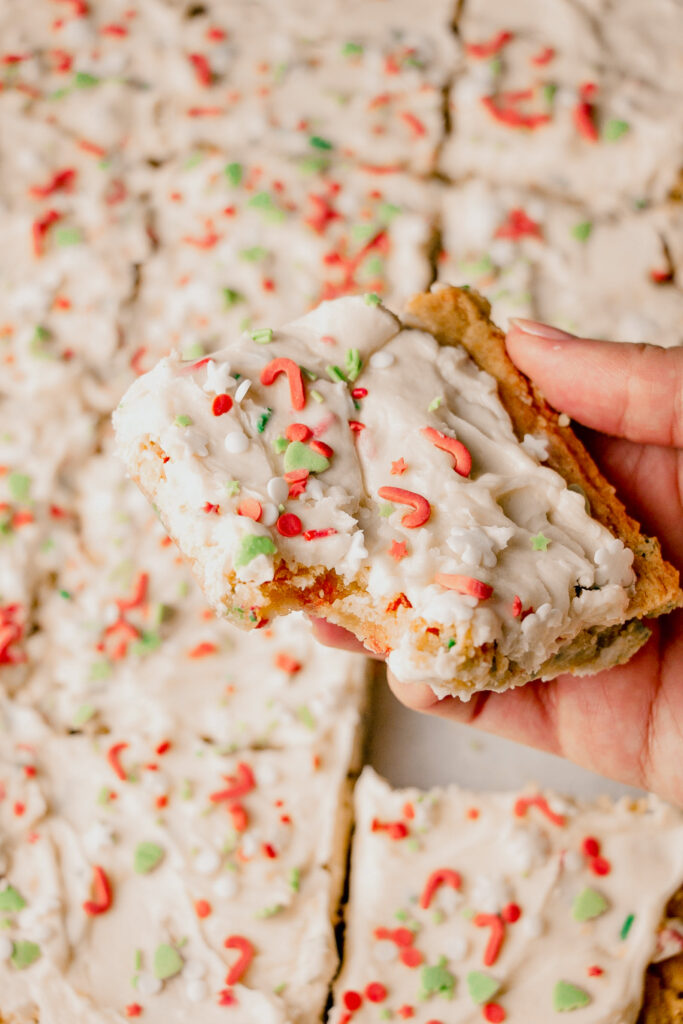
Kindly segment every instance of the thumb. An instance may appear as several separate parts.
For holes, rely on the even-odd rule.
[[[587,427],[636,442],[683,448],[683,348],[667,349],[651,346],[583,339],[534,321],[512,320],[506,341],[508,353],[517,367],[533,380],[550,404]]]

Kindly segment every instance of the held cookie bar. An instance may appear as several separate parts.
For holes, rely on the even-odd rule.
[[[428,1022],[549,1024],[576,1010],[576,1020],[589,1024],[634,1024],[641,1006],[647,965],[662,954],[667,902],[683,879],[683,815],[655,798],[579,802],[546,792],[472,793],[453,786],[424,792],[415,789],[393,790],[370,769],[365,769],[356,787],[350,893],[346,913],[344,965],[336,984],[331,1024],[367,1024],[384,1019]],[[641,1024],[671,1019],[656,1016],[648,993]]]
[[[475,690],[505,688],[570,670],[585,674],[625,660],[648,639],[642,616],[664,613],[681,602],[677,573],[661,559],[657,541],[642,535],[578,441],[506,358],[503,335],[488,319],[488,303],[475,293],[444,287],[435,293],[415,296],[402,323],[371,294],[328,302],[281,329],[266,328],[242,335],[213,356],[185,365],[172,355],[132,385],[114,415],[119,453],[195,570],[212,606],[248,628],[276,615],[300,607],[354,631],[370,650],[388,654],[388,664],[402,681],[429,680],[437,692],[468,696]]]

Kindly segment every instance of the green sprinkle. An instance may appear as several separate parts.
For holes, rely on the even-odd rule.
[[[343,56],[358,56],[363,54],[364,50],[363,46],[360,44],[352,41],[348,41],[342,45],[341,51]]]
[[[228,287],[224,287],[222,291],[225,308],[229,308],[245,300],[240,292]]]
[[[241,183],[243,175],[243,168],[241,164],[237,162],[233,162],[226,165],[224,169],[224,172],[231,185],[237,186]]]
[[[325,157],[311,155],[300,159],[298,163],[300,171],[305,174],[318,174],[323,172],[327,169],[329,162]]]
[[[23,503],[28,501],[30,496],[31,480],[31,476],[17,472],[11,472],[8,478],[8,485],[11,496],[14,501]]]
[[[576,224],[571,230],[572,236],[578,241],[583,242],[587,241],[592,231],[593,225],[591,221],[584,221]]]
[[[251,534],[242,538],[239,544],[237,553],[234,562],[235,568],[240,568],[249,564],[252,560],[260,555],[274,555],[277,549],[275,544],[269,536]]]
[[[558,1012],[564,1012],[576,1010],[586,1006],[591,1002],[590,996],[582,989],[571,983],[564,981],[558,981],[553,991],[553,1008]]]
[[[482,971],[470,971],[466,977],[466,982],[469,994],[474,1003],[478,1005],[489,1002],[498,992],[501,986],[499,981]]]
[[[192,798],[193,794],[193,785],[190,779],[184,779],[183,784],[180,795],[182,800],[188,800]]]
[[[408,916],[406,910],[400,909],[395,912],[394,916],[397,920],[405,922]]]
[[[329,468],[330,462],[326,457],[316,452],[300,441],[294,441],[289,444],[285,453],[284,462],[284,467],[286,472],[298,469],[306,469],[313,473],[319,473],[324,471]]]
[[[263,191],[255,194],[248,200],[247,206],[254,208],[267,209],[274,207],[274,201],[270,193]]]
[[[137,874],[146,874],[152,871],[160,863],[164,856],[164,849],[155,843],[147,841],[139,842],[136,847],[134,855],[134,869]]]
[[[258,344],[268,344],[272,342],[273,338],[273,328],[264,328],[262,329],[251,331],[251,339]]]
[[[183,164],[183,169],[191,169],[199,165],[202,161],[204,157],[201,152],[195,152],[186,159]]]
[[[276,995],[281,995],[285,991],[286,987],[286,982],[281,982],[273,988],[273,993]]]
[[[378,294],[374,292],[365,293],[363,297],[366,304],[370,306],[378,306],[381,304],[381,300]]]
[[[318,404],[322,404],[324,402],[324,398],[320,392],[314,389],[310,390],[310,395]]]
[[[453,646],[457,645],[456,644],[456,640],[454,638],[450,638],[447,642],[446,647],[447,650],[451,650]]]
[[[75,73],[74,83],[77,88],[90,88],[95,86],[101,82],[99,78],[86,72],[79,71]]]
[[[295,892],[299,892],[300,886],[300,878],[301,872],[299,867],[293,867],[290,871],[288,881],[290,888]]]
[[[375,279],[380,276],[381,276],[384,271],[384,261],[378,256],[374,254],[369,254],[367,258],[363,261],[361,270],[364,277]]]
[[[372,223],[360,223],[352,226],[351,233],[353,238],[358,241],[366,241],[374,237],[377,233],[377,226]]]
[[[108,805],[110,801],[110,789],[106,786],[102,786],[99,791],[96,802],[101,806]]]
[[[384,201],[378,205],[378,213],[381,219],[385,222],[389,222],[396,216],[402,212],[402,208],[395,204]]]
[[[240,483],[236,480],[228,480],[225,484],[226,489],[229,495],[232,496],[239,494],[241,487]]]
[[[496,55],[488,62],[489,69],[494,76],[498,75],[501,73],[503,65],[500,57]]]
[[[624,120],[616,119],[610,119],[604,127],[603,136],[607,141],[616,141],[629,132],[630,128],[630,124]]]
[[[175,417],[175,423],[177,426],[186,427],[191,426],[193,422],[189,415],[182,414]]]
[[[165,980],[178,974],[183,969],[183,962],[182,958],[176,949],[169,944],[163,943],[158,946],[154,955],[153,969],[156,977],[161,980]]]
[[[305,727],[311,731],[315,730],[316,726],[316,721],[310,709],[307,705],[302,705],[297,708],[297,716],[299,720]]]
[[[243,259],[250,262],[258,262],[265,258],[267,254],[267,250],[261,246],[257,246],[249,248],[240,251],[239,256]]]
[[[143,954],[141,949],[136,949],[134,956],[134,968],[137,972],[141,969],[143,960]]]
[[[379,508],[379,513],[380,517],[387,518],[391,516],[395,510],[395,506],[390,503],[383,503]]]
[[[328,375],[333,382],[339,382],[346,383],[346,377],[343,371],[338,366],[331,364],[325,367]]]
[[[68,591],[64,589],[60,589],[58,592],[61,597],[65,600],[71,600],[72,598],[72,594]]]
[[[542,86],[541,92],[543,99],[547,106],[552,106],[558,87],[555,83],[547,83]]]
[[[345,362],[347,373],[347,377],[350,382],[354,382],[357,378],[361,371],[362,365],[362,361],[360,355],[359,350],[353,348],[346,351]]]
[[[258,911],[255,916],[258,918],[263,919],[269,918],[274,916],[281,912],[284,908],[282,904],[275,904],[263,908]]]
[[[307,380],[312,381],[316,381],[318,378],[316,374],[305,366],[299,365],[299,368],[304,376],[305,376]]]
[[[608,908],[608,903],[605,897],[601,893],[594,889],[587,887],[580,892],[574,899],[572,907],[572,916],[575,921],[579,922],[583,922],[594,919],[602,915]]]
[[[459,264],[459,271],[469,277],[478,277],[483,276],[489,273],[493,270],[493,263],[489,255],[484,255],[479,260],[473,261],[464,261]]]
[[[153,623],[158,626],[171,618],[173,614],[173,609],[170,605],[162,603],[158,603],[154,605],[153,614]]]
[[[86,703],[81,705],[76,711],[73,717],[72,722],[73,726],[77,728],[82,726],[88,722],[96,713],[95,708],[91,705]]]
[[[392,1011],[387,1008],[383,1008],[380,1013],[380,1020],[391,1020],[393,1016]]]
[[[437,965],[424,966],[421,971],[421,979],[420,998],[425,999],[432,995],[438,995],[450,1000],[453,996],[456,979],[446,967],[446,957],[440,957]]]
[[[279,436],[272,441],[272,446],[274,450],[277,454],[280,454],[286,450],[288,446],[289,442],[284,436]]]
[[[550,542],[549,538],[545,537],[541,532],[531,538],[532,549],[538,551],[546,551]]]
[[[92,663],[90,670],[89,677],[90,681],[101,681],[110,677],[112,670],[110,662],[105,659],[102,659]]]
[[[35,943],[28,941],[15,941],[11,958],[11,962],[16,969],[22,970],[32,965],[41,955],[41,951],[40,946]]]
[[[53,236],[55,241],[58,246],[65,247],[78,244],[83,240],[80,232],[76,227],[62,226],[57,226],[54,230]]]
[[[0,929],[6,930],[14,927],[14,923],[12,918],[7,917],[0,920]]]
[[[630,931],[635,919],[635,915],[631,912],[625,919],[620,930],[620,938],[622,941],[626,939]]]
[[[316,149],[325,150],[330,150],[333,148],[333,144],[328,140],[320,136],[314,135],[309,138],[309,145]]]
[[[259,417],[257,421],[257,433],[264,433],[267,424],[271,417],[273,413],[272,408],[268,407]]]
[[[443,398],[441,396],[437,396],[428,404],[428,411],[433,412],[441,406],[443,402]]]
[[[18,890],[9,884],[4,890],[0,890],[0,911],[10,913],[16,912],[22,909],[27,905],[25,900],[18,891]]]

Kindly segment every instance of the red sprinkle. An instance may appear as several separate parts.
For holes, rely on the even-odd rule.
[[[300,368],[293,360],[284,357],[280,357],[273,360],[264,367],[260,376],[261,383],[265,386],[270,386],[280,374],[285,373],[288,379],[292,406],[295,411],[300,411],[305,407],[306,401],[303,378]]]
[[[256,785],[255,779],[252,771],[249,765],[244,762],[239,762],[237,766],[235,776],[224,776],[224,778],[229,784],[227,788],[210,794],[208,799],[213,803],[234,800],[249,793]]]
[[[607,876],[611,871],[611,864],[607,859],[601,856],[595,856],[590,862],[589,866],[591,871],[598,876]]]
[[[136,579],[131,597],[126,599],[116,599],[116,604],[121,612],[138,607],[144,603],[146,597],[149,579],[149,573],[140,573]]]
[[[107,761],[117,776],[122,781],[127,781],[127,776],[120,762],[119,757],[120,753],[129,747],[128,742],[119,742],[112,745],[107,752]]]
[[[399,957],[401,963],[410,968],[416,968],[424,961],[424,955],[418,950],[411,946],[400,950]]]
[[[288,653],[283,651],[276,653],[274,660],[274,666],[290,675],[297,674],[302,668],[302,664]]]
[[[530,57],[530,63],[533,65],[538,67],[546,65],[552,61],[556,52],[553,47],[545,47],[539,51],[534,55]]]
[[[491,929],[489,939],[484,953],[483,962],[485,966],[492,966],[498,958],[505,934],[505,925],[503,920],[498,914],[488,914],[480,913],[475,915],[472,920],[475,927],[488,927]]]
[[[254,954],[254,949],[250,941],[243,936],[237,935],[232,935],[225,939],[224,946],[227,949],[233,949],[238,951],[240,955],[237,960],[229,970],[225,980],[226,985],[233,985],[240,981],[247,970],[250,964]]]
[[[502,1006],[496,1003],[488,1003],[484,1005],[482,1012],[484,1019],[491,1024],[501,1024],[506,1018],[506,1013]]]
[[[304,442],[310,439],[312,435],[311,429],[306,425],[302,423],[290,423],[285,430],[285,437],[292,442],[296,441],[300,442]]]
[[[597,965],[593,965],[588,967],[587,972],[588,977],[598,977],[604,975],[604,969]]]
[[[218,649],[216,645],[210,642],[207,641],[201,642],[188,652],[188,657],[194,660],[198,660],[216,653]]]
[[[379,488],[378,493],[379,497],[389,502],[407,505],[413,508],[413,512],[405,514],[401,521],[402,525],[411,529],[423,526],[429,520],[431,513],[430,503],[422,496],[415,492],[390,486]]]
[[[509,127],[534,130],[550,122],[552,117],[548,113],[524,114],[518,109],[516,104],[518,100],[513,100],[509,97],[499,102],[499,97],[485,96],[481,98],[482,104],[492,117],[499,122]]]
[[[391,466],[391,475],[402,475],[406,472],[408,467],[403,458],[402,457],[398,460],[392,461]]]
[[[318,440],[313,440],[309,446],[312,450],[328,459],[332,457],[334,453],[334,449],[330,446],[323,442]]]
[[[214,416],[219,416],[229,412],[233,405],[233,399],[227,394],[219,394],[214,397],[212,404],[212,412]]]
[[[500,52],[514,37],[512,32],[501,30],[489,40],[481,43],[470,43],[466,44],[465,48],[467,55],[476,59],[485,59],[493,56]]]
[[[217,515],[220,514],[220,506],[209,502],[205,502],[203,506],[203,511],[206,513],[213,513]]]
[[[425,427],[421,432],[423,436],[439,449],[445,451],[453,457],[453,468],[460,475],[466,477],[470,474],[472,462],[470,453],[463,443],[442,433],[431,427]]]
[[[51,179],[43,186],[32,186],[29,190],[29,195],[35,198],[44,198],[49,196],[58,191],[71,191],[77,174],[76,170],[72,168],[66,168],[62,170],[55,172]]]
[[[462,880],[458,872],[448,868],[442,868],[434,871],[428,878],[423,889],[420,899],[420,906],[424,909],[428,909],[435,894],[442,885],[447,885],[456,890],[460,889]]]
[[[592,836],[588,836],[583,839],[581,846],[584,855],[591,858],[596,857],[599,855],[601,849],[599,840]]]
[[[371,982],[366,987],[365,992],[365,996],[371,1003],[378,1003],[384,1001],[387,996],[387,991],[384,985],[379,982]]]
[[[62,214],[53,209],[49,209],[42,217],[37,219],[32,226],[33,247],[35,256],[39,257],[43,254],[44,240],[50,227],[62,219]]]
[[[353,990],[348,990],[342,994],[342,1000],[345,1008],[351,1012],[354,1012],[360,1008],[363,1000],[361,994]]]
[[[565,826],[565,820],[564,816],[556,814],[550,808],[547,801],[544,797],[539,795],[535,796],[518,798],[514,806],[514,814],[518,817],[524,817],[529,807],[536,807],[552,823],[560,827]]]
[[[480,600],[485,600],[492,596],[493,590],[492,586],[474,578],[465,575],[437,573],[435,576],[435,583],[445,588],[461,594],[474,597]]]
[[[501,913],[503,920],[507,923],[515,923],[521,916],[522,911],[518,904],[514,903],[508,903],[503,909]]]
[[[359,421],[352,420],[347,422],[352,432],[357,433],[362,432],[365,428],[365,424]]]
[[[262,513],[262,506],[256,499],[250,498],[245,498],[240,504],[237,509],[238,515],[249,518],[257,522],[260,520]]]
[[[407,556],[407,546],[405,542],[400,542],[393,540],[388,554],[398,562]]]
[[[141,1015],[143,1011],[142,1005],[136,1003],[132,1003],[127,1005],[124,1011],[127,1017],[132,1018],[137,1017]]]
[[[351,397],[357,400],[361,400],[367,396],[368,392],[366,388],[362,387],[357,387],[351,390]]]
[[[521,614],[522,610],[522,603],[520,598],[516,595],[513,600],[512,607],[512,616],[516,618]]]
[[[404,110],[400,115],[402,119],[412,131],[414,138],[419,138],[425,136],[427,132],[424,123],[420,120],[412,113]]]
[[[283,513],[278,519],[276,523],[276,528],[280,534],[285,537],[294,537],[299,535],[302,530],[302,523],[298,516],[292,513]]]
[[[209,87],[212,82],[212,72],[208,60],[204,55],[198,54],[190,54],[189,59],[194,68],[197,81],[202,87]]]
[[[542,240],[542,233],[540,225],[531,219],[522,208],[514,208],[509,211],[507,219],[496,231],[495,237],[503,239],[518,240],[523,237],[535,237]]]
[[[406,824],[400,821],[390,822],[383,822],[376,818],[371,823],[371,832],[386,831],[390,838],[397,840],[403,839],[409,834],[409,830]]]
[[[207,901],[203,899],[195,900],[194,909],[198,918],[203,919],[211,915],[212,909],[211,904]]]
[[[315,529],[304,531],[302,535],[306,541],[310,541],[318,539],[322,539],[336,534],[337,530],[334,528],[326,528],[328,529],[316,530]]]
[[[580,88],[580,99],[574,108],[573,113],[574,124],[578,132],[588,141],[596,143],[600,137],[595,123],[595,109],[590,100],[595,94],[597,90],[594,83],[585,83]]]
[[[106,874],[102,868],[98,866],[93,866],[93,879],[92,883],[94,894],[94,900],[86,900],[83,904],[83,909],[87,915],[95,916],[104,913],[110,909],[112,902],[112,892],[109,880]]]

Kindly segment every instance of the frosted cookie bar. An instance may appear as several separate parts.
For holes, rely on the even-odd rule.
[[[320,1019],[337,961],[333,930],[344,872],[350,805],[347,771],[354,732],[343,726],[332,735],[323,754],[314,761],[307,749],[229,753],[181,726],[154,744],[139,734],[116,732],[97,739],[48,733],[33,711],[0,704],[0,779],[6,798],[0,802],[2,857],[0,865],[0,1018],[21,1024],[48,1020],[58,1024],[120,1022],[131,1018],[175,1024],[192,1019],[240,1024],[314,1024]]]
[[[368,768],[355,788],[356,823],[346,921],[345,961],[336,984],[332,1024],[363,1024],[383,1019],[413,1019],[417,1024],[438,1021],[547,1024],[574,1010],[585,1024],[635,1023],[642,1000],[645,971],[657,948],[657,932],[668,900],[683,879],[683,816],[657,799],[579,802],[532,790],[515,793],[472,793],[453,788],[423,792],[413,789],[394,791]]]
[[[132,386],[114,416],[120,455],[194,567],[212,606],[247,628],[298,606],[353,630],[371,650],[387,654],[390,668],[404,681],[428,679],[440,693],[503,688],[566,671],[591,672],[627,659],[648,637],[640,617],[668,611],[680,601],[676,572],[661,560],[657,542],[642,536],[580,444],[506,358],[503,334],[488,321],[486,300],[461,290],[448,288],[412,299],[404,323],[382,307],[374,294],[328,302],[280,330],[267,327],[242,335],[215,356],[186,364],[171,356]]]

